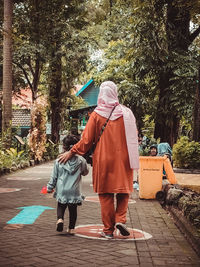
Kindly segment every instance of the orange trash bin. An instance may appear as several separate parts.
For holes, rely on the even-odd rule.
[[[168,156],[164,156],[164,167],[166,174],[168,180],[170,184],[176,184],[177,182],[172,166],[170,160],[166,157]]]
[[[146,156],[140,156],[139,159],[140,163],[139,176],[139,198],[146,199],[155,199],[156,194],[157,192],[162,190],[162,186],[163,168],[165,158],[164,157],[160,157],[154,156],[156,157]]]

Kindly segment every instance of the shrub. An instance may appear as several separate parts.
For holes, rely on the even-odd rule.
[[[200,145],[198,142],[192,141],[190,142],[188,137],[184,136],[183,135],[173,147],[173,156],[174,166],[181,168],[200,168]]]
[[[2,151],[0,151],[0,172],[2,172],[2,171],[10,169],[12,166],[12,159],[6,152]]]
[[[4,151],[2,149],[0,152],[0,172],[5,172],[15,170],[22,167],[27,167],[29,162],[29,158],[25,152],[23,151],[17,152],[17,149],[11,148],[8,151],[8,149]]]
[[[0,174],[1,174],[15,170],[16,170],[23,167],[28,167],[29,165],[29,155],[27,149],[26,149],[22,151],[18,151],[17,148],[12,147],[9,149],[3,149],[3,144],[1,138],[0,139]]]

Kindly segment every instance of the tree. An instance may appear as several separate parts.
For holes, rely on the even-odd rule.
[[[196,93],[194,105],[193,118],[193,134],[192,138],[194,141],[199,142],[200,140],[200,67],[197,74],[197,76]]]
[[[200,30],[199,26],[192,34],[189,29],[189,23],[198,13],[199,1],[186,1],[178,0],[174,1],[158,0],[154,0],[149,2],[143,1],[123,1],[117,0],[112,6],[111,17],[106,16],[106,20],[103,24],[107,26],[103,28],[104,36],[104,43],[107,42],[107,48],[113,41],[118,44],[118,49],[111,49],[116,51],[112,54],[105,52],[106,60],[100,76],[102,78],[112,78],[119,83],[120,96],[123,102],[131,107],[136,115],[139,130],[141,127],[145,113],[151,115],[150,118],[155,120],[155,127],[154,136],[162,141],[168,142],[172,145],[176,142],[178,131],[180,118],[184,115],[188,115],[188,111],[194,104],[194,94],[196,86],[196,79],[195,75],[198,68],[198,60],[195,49],[191,48],[192,41],[198,36]]]
[[[41,83],[41,77],[46,61],[46,49],[44,40],[46,35],[45,26],[46,21],[45,12],[42,16],[42,11],[44,10],[45,6],[43,2],[38,0],[30,0],[26,1],[21,1],[15,5],[14,14],[15,14],[14,35],[14,52],[13,59],[15,66],[15,72],[18,72],[19,75],[23,76],[23,78],[26,82],[26,87],[28,86],[32,92],[32,100],[33,102],[37,99],[38,95],[39,87]]]
[[[81,0],[78,4],[75,0],[68,1],[64,0],[57,1],[53,0],[47,2],[36,0],[27,0],[16,4],[15,9],[15,52],[14,59],[16,70],[20,71],[25,76],[26,84],[32,89],[33,103],[40,94],[48,94],[50,107],[51,111],[49,112],[52,125],[52,139],[56,144],[59,140],[59,135],[61,124],[62,113],[65,106],[65,102],[67,106],[66,95],[69,95],[75,79],[84,65],[84,58],[86,54],[84,41],[85,37],[81,36],[81,27],[85,24],[84,17],[85,12],[84,5],[85,1]]]
[[[84,68],[84,60],[87,54],[86,52],[85,39],[86,39],[81,33],[82,28],[86,25],[85,18],[85,0],[79,1],[78,6],[76,1],[72,0],[67,2],[62,0],[58,1],[51,1],[46,7],[49,17],[47,26],[48,32],[48,49],[47,47],[49,67],[48,70],[49,98],[51,113],[51,119],[52,131],[51,138],[53,142],[58,143],[63,114],[63,110],[67,107],[67,97],[70,93],[70,91],[73,87],[75,78],[79,75],[80,71]],[[53,14],[57,14],[56,19]]]
[[[159,93],[159,98],[155,120],[155,130],[154,134],[155,138],[160,137],[161,141],[170,143],[172,145],[176,142],[178,135],[178,131],[181,114],[188,103],[190,103],[191,96],[191,92],[190,88],[195,88],[195,74],[198,66],[195,63],[194,55],[189,51],[189,47],[200,32],[200,26],[191,34],[189,29],[190,25],[190,21],[192,17],[192,13],[194,6],[198,9],[200,8],[198,1],[187,1],[177,0],[175,1],[166,1],[167,12],[166,13],[166,40],[168,52],[167,59],[164,63],[166,67],[163,66],[159,74],[160,78],[158,81]],[[186,73],[189,68],[194,71]],[[184,97],[180,98],[180,91]],[[183,63],[188,63],[184,66],[184,71],[183,68]],[[192,95],[194,98],[194,89]],[[177,84],[177,80],[179,80],[178,86]],[[179,78],[182,78],[182,83]]]
[[[200,58],[199,61],[199,66],[198,71],[196,77],[196,93],[194,102],[193,115],[193,120],[192,124],[193,128],[193,134],[192,139],[197,142],[200,142]],[[195,40],[195,44],[197,48],[197,52],[199,58],[200,56],[200,37]],[[200,25],[200,19],[196,20],[198,21]],[[196,22],[195,20],[194,23]]]
[[[112,80],[118,84],[119,94],[120,101],[131,108],[136,117],[138,129],[142,129],[144,114],[152,114],[155,109],[155,74],[152,68],[152,64],[156,65],[156,59],[160,58],[160,53],[155,53],[155,47],[152,51],[152,47],[155,42],[152,38],[152,31],[158,34],[161,30],[153,24],[152,17],[152,11],[148,13],[148,17],[144,18],[145,11],[142,5],[138,12],[138,5],[136,9],[132,1],[113,1],[111,16],[108,9],[104,9],[104,16],[96,27],[97,34],[96,39],[103,51],[101,63],[99,65],[97,61],[90,61],[91,71],[91,76],[99,83],[107,79]],[[153,54],[157,55],[154,60],[149,56]]]
[[[3,139],[5,147],[9,148],[11,144],[11,135],[12,113],[12,20],[13,8],[13,4],[12,0],[4,0],[4,14],[3,43],[3,113],[2,120],[3,118],[2,125]]]

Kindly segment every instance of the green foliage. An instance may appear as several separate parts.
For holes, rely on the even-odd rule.
[[[148,5],[137,2],[129,1],[114,1],[111,14],[107,15],[106,20],[102,22],[101,27],[104,28],[104,34],[100,36],[98,40],[100,44],[104,43],[104,51],[102,54],[102,61],[90,61],[91,75],[97,83],[107,80],[112,80],[118,84],[120,102],[131,108],[136,118],[139,130],[143,127],[143,119],[146,114],[151,114],[155,113],[156,107],[156,102],[158,101],[157,92],[157,84],[156,75],[158,75],[159,67],[166,56],[165,37],[163,30],[164,21],[161,16],[159,18],[155,16],[155,11],[153,5],[148,3]],[[99,30],[99,24],[97,30]]]
[[[26,160],[26,161],[29,160],[29,156],[28,158],[27,155],[25,151],[19,151],[18,153],[17,149],[13,148],[8,149],[10,150],[6,150],[6,151],[8,155],[10,160],[11,160],[13,168],[15,165],[16,167]]]
[[[45,147],[46,149],[46,150],[43,155],[43,158],[47,160],[51,160],[56,158],[57,157],[59,153],[58,148],[59,150],[58,144],[55,144],[51,142],[47,142]]]
[[[10,169],[12,166],[12,159],[8,154],[3,151],[0,151],[0,172],[4,170]]]
[[[85,59],[87,55],[87,47],[88,35],[81,30],[88,24],[87,18],[86,5],[87,1],[83,0],[78,1],[74,0],[67,1],[63,0],[37,1],[30,0],[15,3],[14,10],[13,30],[14,34],[14,47],[13,52],[14,70],[14,74],[19,79],[15,84],[15,90],[27,86],[31,87],[33,94],[33,101],[37,98],[39,94],[49,95],[48,100],[50,104],[49,117],[52,117],[52,134],[58,136],[60,128],[60,117],[63,118],[71,94],[70,89],[74,86],[74,81],[77,77],[85,68]],[[61,115],[57,117],[57,128],[55,129],[54,125],[56,114]]]
[[[171,54],[167,63],[168,67],[172,70],[172,75],[170,81],[169,94],[167,94],[168,100],[170,103],[170,107],[168,108],[172,114],[174,111],[178,112],[180,119],[183,114],[186,118],[191,118],[193,109],[194,100],[196,84],[196,77],[198,69],[200,63],[200,59],[197,55],[197,52],[195,48],[193,48],[192,51],[188,51],[184,53],[171,52]]]
[[[183,168],[200,168],[200,144],[197,142],[193,142],[195,141],[190,142],[188,137],[184,136],[183,135],[173,147],[173,156],[174,164],[176,167]]]
[[[192,123],[192,122],[185,117],[182,117],[180,123],[180,127],[179,136],[188,136],[189,138],[190,139],[191,139]]]
[[[3,129],[3,126],[2,129],[2,136],[1,136],[2,138],[1,143],[2,149],[10,148],[11,147],[12,137],[12,130],[11,123],[12,123],[10,120],[9,125],[10,126],[6,128],[8,129]],[[2,116],[3,118],[3,113]]]
[[[16,162],[20,159],[21,155],[25,152],[23,151],[21,151],[17,152],[17,149],[11,148],[9,150],[7,149],[6,151],[10,156],[13,160],[16,160]]]
[[[98,21],[98,25],[93,26],[96,30],[96,37],[95,30],[92,31],[94,38],[99,44],[97,48],[103,51],[101,58],[88,62],[90,77],[93,77],[97,83],[107,80],[112,80],[118,84],[120,101],[131,108],[135,114],[139,130],[143,128],[144,124],[143,120],[146,115],[151,115],[154,120],[157,118],[156,113],[158,112],[164,115],[165,119],[162,124],[171,125],[173,114],[180,118],[183,115],[191,120],[196,83],[196,78],[195,78],[200,61],[198,54],[197,44],[192,46],[186,51],[180,51],[181,49],[171,49],[171,41],[177,43],[178,38],[189,38],[186,36],[183,37],[183,32],[179,32],[184,21],[180,23],[175,36],[173,31],[169,29],[167,11],[171,2],[152,0],[154,1],[112,1],[112,8],[104,4],[108,1],[101,1],[96,1],[98,8],[104,7],[105,17],[104,21]],[[180,13],[176,19],[182,19],[180,9],[190,13],[192,20],[196,17],[195,24],[200,25],[196,15],[199,7],[198,1],[193,2],[191,1],[173,1],[174,9],[179,8]],[[165,91],[159,99],[159,95],[161,88]],[[156,107],[160,104],[159,111]],[[93,47],[95,51],[95,45]]]
[[[149,156],[149,147],[144,147],[146,148],[141,149],[143,148],[139,149],[139,156]]]
[[[153,138],[154,130],[154,121],[152,120],[152,116],[148,115],[146,115],[143,120],[144,124],[143,128],[142,129],[142,133],[146,136],[151,139]]]
[[[12,148],[4,150],[2,148],[2,143],[0,139],[0,173],[3,172],[15,170],[19,169],[17,168],[25,167],[29,166],[29,157],[26,151],[20,151],[18,152],[16,148]]]

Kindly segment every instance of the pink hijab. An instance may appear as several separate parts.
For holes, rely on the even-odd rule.
[[[125,132],[128,151],[129,157],[130,167],[133,169],[139,169],[139,160],[138,143],[138,139],[136,123],[135,117],[130,109],[120,104],[119,103],[118,96],[117,87],[115,83],[111,81],[106,81],[101,84],[98,98],[97,107],[94,111],[98,114],[106,118],[108,118],[110,114],[113,107],[116,106],[110,118],[110,120],[115,120],[122,116],[123,116],[125,128]]]

